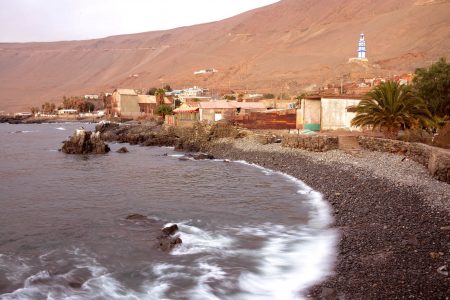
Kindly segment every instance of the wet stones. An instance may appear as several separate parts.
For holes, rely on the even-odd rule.
[[[67,154],[104,154],[110,151],[109,147],[100,137],[100,132],[93,133],[90,131],[86,131],[82,128],[75,130],[74,135],[69,138],[69,140],[63,142],[63,147],[62,145],[61,151]]]
[[[126,220],[145,220],[148,218],[145,216],[140,214],[134,213],[133,214],[129,214],[126,218]]]
[[[178,224],[174,224],[169,226],[168,226],[161,229],[162,233],[166,235],[174,235],[179,229],[177,225]]]
[[[121,148],[117,150],[117,153],[127,153],[130,151],[125,147],[121,147]]]
[[[178,159],[184,161],[189,160],[210,160],[214,159],[214,156],[210,154],[206,153],[199,153],[195,154],[186,154]]]
[[[161,235],[157,237],[158,242],[158,246],[161,250],[165,252],[169,252],[175,248],[176,247],[182,244],[182,241],[178,234],[177,236],[176,234],[179,229],[177,225],[176,224],[172,224],[172,225],[164,227],[161,230]]]

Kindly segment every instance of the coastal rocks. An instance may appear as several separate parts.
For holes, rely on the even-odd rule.
[[[124,219],[129,220],[145,220],[148,218],[145,216],[140,214],[134,213],[132,214],[130,214]]]
[[[177,235],[175,234],[179,231],[178,225],[174,224],[166,226],[165,227],[161,229],[161,235],[157,237],[158,242],[158,246],[162,251],[167,252],[171,251],[172,250],[176,247],[182,244],[182,242],[181,238]]]
[[[102,141],[100,137],[100,132],[94,133],[90,131],[85,131],[83,128],[76,130],[75,134],[69,138],[69,140],[65,141],[61,149],[62,152],[69,154],[91,154],[89,153],[98,154],[103,154],[109,152],[110,150],[109,146]]]
[[[214,156],[210,154],[204,153],[199,153],[195,154],[186,154],[178,159],[184,161],[189,160],[210,160],[214,159]]]
[[[255,138],[260,144],[265,145],[275,143],[281,143],[282,141],[283,140],[279,137],[275,135],[271,134],[257,134],[256,133]]]
[[[0,123],[18,124],[22,124],[25,120],[29,118],[29,116],[0,116]]]
[[[95,127],[95,131],[98,132],[103,133],[104,131],[119,127],[119,125],[120,124],[107,121],[100,121]]]
[[[128,153],[129,151],[126,147],[122,147],[115,152],[119,153]]]
[[[445,276],[449,276],[449,269],[448,267],[444,265],[444,266],[439,267],[437,270],[438,273]]]
[[[332,136],[326,136],[312,135],[314,136],[306,135],[301,135],[292,134],[284,136],[281,143],[283,147],[302,149],[315,152],[324,152],[332,150],[338,150],[338,137]]]

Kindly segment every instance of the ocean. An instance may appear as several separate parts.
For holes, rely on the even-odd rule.
[[[336,250],[336,232],[328,227],[332,221],[328,205],[320,194],[293,177],[240,161],[207,160],[203,161],[178,160],[183,154],[166,147],[144,147],[110,143],[111,152],[104,155],[68,155],[58,151],[62,143],[80,124],[58,124],[0,125],[0,299],[284,299],[304,299],[308,288],[332,273]],[[178,223],[182,245],[169,253],[161,251],[156,245],[161,226],[170,223]],[[126,220],[127,215],[136,213],[146,216],[147,220]],[[124,154],[114,152],[123,145],[131,152]],[[87,129],[93,129],[94,124],[82,124]]]

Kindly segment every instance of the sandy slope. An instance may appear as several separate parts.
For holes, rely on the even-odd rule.
[[[179,87],[196,84],[214,88],[243,88],[278,91],[282,88],[293,93],[312,82],[321,83],[336,80],[337,76],[353,71],[356,76],[412,70],[416,67],[428,64],[431,60],[443,55],[450,56],[450,1],[446,0],[292,0],[284,0],[278,3],[242,14],[222,21],[164,31],[110,37],[102,39],[82,41],[46,43],[0,44],[0,110],[20,110],[47,100],[55,100],[61,96],[108,91],[119,86],[139,88],[168,83]],[[367,34],[369,57],[373,66],[369,68],[347,65],[348,58],[355,55],[358,36],[362,30]],[[221,71],[213,76],[197,77],[192,74],[195,69],[213,67]]]

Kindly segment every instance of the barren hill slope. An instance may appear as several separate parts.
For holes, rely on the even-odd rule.
[[[275,4],[251,11],[222,21],[170,30],[110,37],[96,40],[46,43],[0,44],[0,110],[17,111],[50,100],[56,100],[64,95],[73,95],[109,91],[117,87],[145,88],[166,83],[179,87],[196,84],[211,88],[256,89],[263,91],[277,91],[282,87],[293,93],[311,83],[321,83],[334,80],[353,67],[347,64],[348,58],[356,55],[357,42],[360,32],[366,33],[369,60],[375,67],[360,71],[369,75],[373,73],[412,71],[416,67],[426,65],[440,56],[450,56],[450,0],[284,0]],[[193,70],[214,67],[221,71],[213,76],[199,77],[193,76]]]

